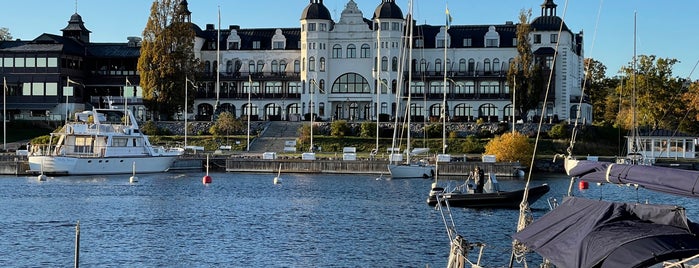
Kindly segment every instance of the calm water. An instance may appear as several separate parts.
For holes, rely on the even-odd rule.
[[[443,267],[446,263],[449,247],[445,229],[440,214],[425,204],[431,181],[422,179],[400,180],[377,180],[376,176],[282,174],[282,185],[273,185],[272,180],[275,174],[212,173],[213,183],[208,185],[200,183],[204,173],[167,173],[154,175],[141,175],[138,183],[130,184],[127,176],[56,177],[40,183],[33,177],[0,176],[0,267],[65,267],[73,265],[76,220],[81,223],[80,266],[87,267],[405,267]],[[472,242],[479,241],[487,244],[483,263],[488,267],[506,266],[518,210],[491,210],[455,209],[454,214],[459,232]],[[699,207],[696,200],[661,195],[642,190],[638,192],[615,186],[593,187],[577,194],[590,197],[609,196],[634,200],[680,204],[688,208],[690,219],[697,219]],[[553,188],[548,196],[560,197],[566,193],[569,180],[561,175],[538,178],[534,183],[548,182]],[[549,206],[543,198],[534,204],[535,216],[545,213]],[[523,181],[501,181],[501,188],[511,189],[523,186]]]

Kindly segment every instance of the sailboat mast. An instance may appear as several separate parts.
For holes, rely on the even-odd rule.
[[[448,62],[447,58],[448,38],[449,22],[451,18],[449,12],[448,7],[446,7],[446,11],[447,19],[445,27],[444,42],[444,67],[443,90],[443,99],[441,113],[443,128],[443,132],[442,154],[446,154],[446,125],[447,109],[446,105],[447,91],[447,62]]]
[[[381,55],[382,45],[380,36],[381,34],[381,25],[378,17],[377,19],[378,28],[377,31],[377,40],[378,44],[377,49],[377,64],[376,77],[377,81],[376,96],[375,110],[376,122],[376,141],[375,148],[377,155],[379,148],[379,115],[380,97],[380,93],[383,85],[382,84],[383,82],[380,75],[382,70],[381,67],[382,60]]]
[[[633,52],[633,80],[632,99],[632,103],[631,107],[632,111],[632,146],[631,151],[634,155],[638,151],[637,144],[637,140],[636,133],[637,135],[636,108],[636,67],[637,61],[636,56],[637,58],[636,51],[636,12],[634,12],[634,29]]]
[[[413,37],[413,1],[411,0],[409,3],[409,13],[407,22],[408,24],[408,39],[408,74],[407,87],[408,91],[407,106],[407,143],[406,148],[407,151],[406,162],[410,164],[411,148],[411,109],[412,73],[412,59]]]
[[[220,98],[219,100],[220,92],[220,65],[221,67],[220,58],[220,39],[221,17],[220,6],[218,6],[218,19],[217,42],[216,47],[217,51],[216,70],[216,84],[215,88],[216,92],[216,101],[214,109],[214,113],[215,112],[219,109]]]

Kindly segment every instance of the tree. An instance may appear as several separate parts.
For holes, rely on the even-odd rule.
[[[517,26],[517,55],[511,63],[508,70],[507,81],[509,88],[513,90],[516,99],[515,104],[518,111],[522,119],[526,120],[528,112],[539,105],[543,88],[543,83],[540,66],[534,63],[534,58],[529,37],[531,31],[531,27],[529,21],[531,17],[531,9],[526,11],[522,10],[519,17],[520,22]]]
[[[140,74],[140,85],[144,91],[144,104],[151,110],[169,118],[179,109],[184,100],[185,77],[193,77],[199,66],[193,52],[193,42],[195,35],[186,10],[186,6],[178,5],[179,1],[175,0],[155,0],[151,7],[151,13],[143,33],[144,38],[138,63],[138,70]]]
[[[686,111],[687,115],[686,118],[689,122],[686,124],[681,124],[681,129],[682,129],[691,133],[699,133],[699,82],[694,82],[689,84],[687,92],[683,93],[682,99],[686,106]]]
[[[630,65],[621,69],[627,77],[624,81],[621,93],[621,108],[617,122],[625,128],[629,129],[639,126],[648,126],[653,129],[677,129],[678,125],[684,116],[686,109],[686,104],[682,102],[682,97],[687,88],[683,86],[683,80],[672,76],[672,67],[679,60],[664,58],[658,58],[654,55],[639,55],[636,70]],[[634,116],[636,121],[634,126]]]
[[[12,40],[13,38],[9,31],[9,29],[5,27],[0,27],[0,41],[3,41]]]
[[[593,107],[593,117],[595,121],[599,122],[601,121],[607,123],[614,122],[614,116],[611,121],[606,120],[605,114],[607,110],[608,106],[607,100],[610,95],[615,95],[614,90],[619,83],[619,79],[606,77],[606,72],[607,68],[603,63],[591,58],[587,58],[584,65],[585,71],[585,79],[583,83],[584,94],[590,97],[590,101]],[[611,108],[618,112],[618,105],[613,105]]]
[[[218,135],[229,135],[233,133],[239,132],[242,128],[242,122],[234,117],[232,113],[228,112],[222,112],[218,117],[216,121],[209,131],[211,134]]]
[[[513,162],[518,161],[522,164],[527,164],[531,162],[533,151],[533,146],[529,143],[529,139],[525,135],[518,132],[509,132],[494,138],[485,145],[485,154],[494,155],[498,161],[504,161]]]

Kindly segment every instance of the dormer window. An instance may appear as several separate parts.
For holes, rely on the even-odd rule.
[[[260,49],[261,47],[261,42],[259,41],[253,41],[253,49]]]
[[[463,46],[466,47],[471,47],[472,45],[472,39],[470,38],[464,38],[463,41]]]
[[[498,47],[498,39],[486,39],[486,47]]]
[[[423,48],[424,46],[424,40],[420,39],[415,39],[414,42],[414,46],[417,48]]]
[[[228,49],[231,50],[239,50],[240,48],[240,43],[238,42],[229,42],[228,45]]]

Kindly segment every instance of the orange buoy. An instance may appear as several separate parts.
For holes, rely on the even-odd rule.
[[[208,184],[212,182],[212,178],[208,175],[205,175],[203,178],[202,182],[204,183],[202,184]]]
[[[587,182],[583,180],[582,179],[579,183],[579,189],[582,190],[588,189],[589,185],[588,182]]]

